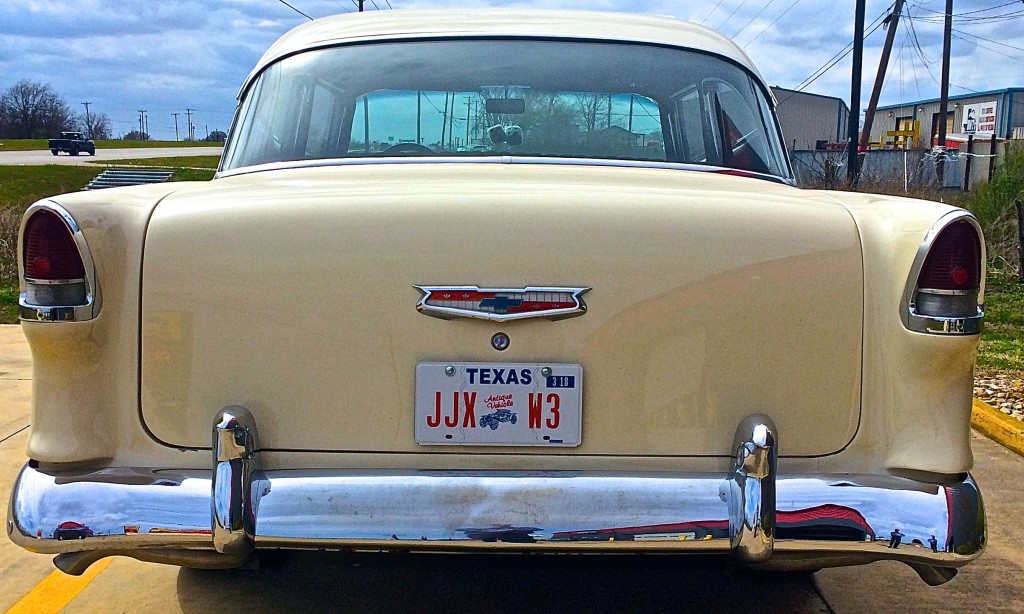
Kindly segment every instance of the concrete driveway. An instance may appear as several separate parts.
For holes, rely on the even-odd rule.
[[[192,156],[220,155],[223,147],[177,147],[175,148],[145,148],[97,149],[94,157],[84,154],[73,156],[62,153],[54,157],[48,150],[36,151],[11,151],[0,152],[0,166],[9,165],[41,165],[64,164],[79,165],[96,162],[125,159]]]
[[[1024,529],[1018,520],[1024,507],[1024,492],[1016,485],[1024,468],[1024,459],[974,433],[971,440],[976,459],[974,474],[984,493],[989,525],[986,553],[951,582],[935,589],[924,584],[910,568],[898,563],[878,563],[858,567],[824,570],[812,575],[759,574],[722,567],[717,560],[647,557],[387,555],[358,556],[335,553],[299,553],[266,557],[260,570],[194,571],[118,558],[98,562],[80,579],[54,571],[48,556],[31,554],[0,537],[0,611],[21,612],[218,612],[338,611],[377,612],[563,612],[773,611],[788,612],[939,612],[969,610],[975,613],[1024,611]],[[30,423],[31,357],[19,326],[0,326],[0,499],[7,502],[14,478],[23,463]]]

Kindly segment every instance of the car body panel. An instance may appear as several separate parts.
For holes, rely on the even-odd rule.
[[[790,430],[822,426],[819,436],[791,442],[787,454],[822,455],[847,445],[860,417],[861,258],[858,235],[846,209],[829,202],[809,203],[793,188],[706,174],[649,169],[595,169],[580,165],[537,166],[445,164],[319,168],[224,179],[200,193],[168,197],[156,210],[148,228],[143,279],[142,416],[157,438],[180,447],[204,446],[209,434],[204,416],[216,407],[241,403],[260,421],[263,445],[267,448],[413,452],[413,373],[422,361],[526,362],[540,360],[584,365],[584,444],[567,454],[728,455],[729,434],[741,417],[755,410],[775,412]],[[586,316],[555,322],[542,319],[501,323],[426,318],[415,310],[423,283],[507,287],[578,285],[588,287]],[[512,347],[499,354],[487,342],[499,329],[512,336]],[[831,383],[824,389],[804,374],[812,368]],[[316,430],[297,428],[316,419],[330,426]]]

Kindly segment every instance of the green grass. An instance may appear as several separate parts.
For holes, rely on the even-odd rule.
[[[173,181],[208,181],[213,179],[215,172],[213,169],[205,169],[177,168],[171,179]]]
[[[186,147],[221,147],[223,143],[202,142],[198,141],[120,140],[99,140],[95,142],[97,149],[153,148]],[[47,139],[0,139],[0,151],[24,151],[47,150]]]
[[[215,169],[219,166],[220,156],[210,155],[198,155],[196,156],[164,157],[131,159],[121,159],[106,161],[99,161],[89,160],[88,164],[101,165],[113,165],[146,166],[174,168],[196,168]]]
[[[980,370],[1011,371],[1024,374],[1024,284],[1018,282],[1016,278],[1006,276],[990,275],[986,291],[985,321],[977,364]]]
[[[79,191],[103,169],[97,167],[73,165],[45,165],[41,166],[0,166],[0,324],[17,323],[17,292],[15,254],[13,249],[4,249],[4,245],[17,245],[17,231],[22,213],[34,202],[56,194]],[[216,172],[211,168],[173,168],[172,181],[209,181]],[[217,156],[200,156],[206,164],[216,163]],[[170,158],[169,162],[180,164],[182,159]],[[106,168],[115,168],[117,164],[105,164]]]
[[[0,166],[0,208],[14,210],[20,214],[30,205],[38,200],[57,194],[79,191],[103,170],[90,166],[68,165],[44,165],[42,166]],[[212,179],[214,170],[195,170],[188,168],[173,168],[174,174],[170,181],[204,181]],[[116,168],[118,164],[104,164],[104,168]],[[216,161],[217,156],[200,156],[205,161],[208,157]],[[169,158],[172,162],[178,159]],[[184,160],[192,160],[189,156]]]
[[[43,166],[0,166],[0,208],[14,210],[20,215],[27,207],[36,201],[56,194],[77,191],[83,187],[100,172],[96,168],[76,165],[47,165]]]
[[[0,324],[9,324],[18,323],[18,309],[17,305],[18,299],[18,286],[16,282],[8,281],[0,281]]]

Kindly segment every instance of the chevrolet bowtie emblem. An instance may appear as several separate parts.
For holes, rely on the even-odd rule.
[[[498,321],[543,317],[554,320],[582,315],[588,309],[580,296],[591,288],[539,287],[530,287],[518,289],[481,288],[477,286],[413,286],[424,294],[415,307],[423,314],[445,319],[464,317]]]

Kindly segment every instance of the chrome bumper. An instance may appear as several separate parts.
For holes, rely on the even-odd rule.
[[[776,431],[767,416],[751,416],[739,426],[731,471],[719,474],[661,472],[621,474],[577,472],[258,470],[255,425],[244,408],[229,408],[219,416],[214,429],[214,469],[210,471],[108,469],[87,473],[54,475],[27,464],[13,489],[7,528],[13,542],[33,552],[60,554],[54,562],[68,573],[80,573],[95,560],[114,554],[187,565],[232,566],[244,563],[256,548],[383,550],[508,550],[525,551],[730,553],[743,564],[784,569],[804,569],[893,559],[912,565],[931,585],[944,582],[981,553],[985,540],[983,501],[971,477],[952,485],[937,485],[889,476],[865,475],[776,476]],[[903,535],[901,544],[891,548],[890,532],[899,527]]]

